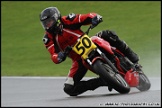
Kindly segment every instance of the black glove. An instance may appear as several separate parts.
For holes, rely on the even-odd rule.
[[[66,54],[62,52],[59,52],[58,55],[58,59],[59,63],[63,62],[66,58]]]
[[[92,25],[93,27],[97,26],[101,21],[102,23],[102,16],[98,15],[97,15],[93,18],[92,19]]]

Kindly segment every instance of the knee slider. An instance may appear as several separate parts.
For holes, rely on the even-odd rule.
[[[64,89],[63,89],[65,93],[66,93],[70,95],[72,94],[73,88],[75,86],[68,84],[64,84]]]

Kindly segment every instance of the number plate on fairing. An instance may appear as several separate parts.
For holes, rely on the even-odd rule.
[[[89,35],[83,35],[74,46],[72,50],[76,52],[77,54],[81,55],[81,56],[83,59],[87,59],[89,54],[92,50],[96,49],[97,47],[88,36]]]

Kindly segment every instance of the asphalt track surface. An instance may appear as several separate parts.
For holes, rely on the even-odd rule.
[[[63,84],[66,78],[64,77],[1,77],[1,107],[122,107],[139,107],[137,106],[144,107],[161,107],[161,77],[149,77],[149,78],[151,82],[151,86],[150,90],[143,92],[141,92],[135,88],[131,88],[131,90],[129,94],[120,94],[114,90],[113,89],[110,93],[107,88],[108,87],[100,87],[93,91],[88,91],[78,96],[71,97],[64,93],[63,88]],[[86,80],[88,79],[92,77],[87,77],[82,80]]]

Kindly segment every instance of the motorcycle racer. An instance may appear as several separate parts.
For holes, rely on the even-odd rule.
[[[96,13],[78,14],[70,13],[69,15],[65,16],[61,16],[61,14],[57,7],[48,7],[43,10],[40,14],[40,20],[43,27],[45,31],[45,36],[44,34],[43,41],[45,46],[49,53],[50,53],[52,61],[56,64],[63,62],[66,58],[64,51],[68,45],[74,45],[77,40],[84,32],[81,30],[81,26],[93,24],[91,25],[96,26],[102,21],[102,16]],[[67,78],[64,84],[64,92],[71,96],[75,96],[80,94],[88,90],[94,90],[99,87],[102,86],[107,86],[107,83],[100,78],[93,78],[86,81],[83,81],[82,79],[86,73],[88,68],[84,67],[84,66],[82,62],[81,57],[72,51],[71,51],[68,57],[72,59],[72,66],[68,73]],[[97,33],[96,36],[100,37],[106,40],[107,41],[113,46],[117,48],[130,59],[133,63],[138,64],[139,58],[136,53],[133,52],[124,41],[120,40],[118,36],[112,31],[108,30],[104,30]]]

